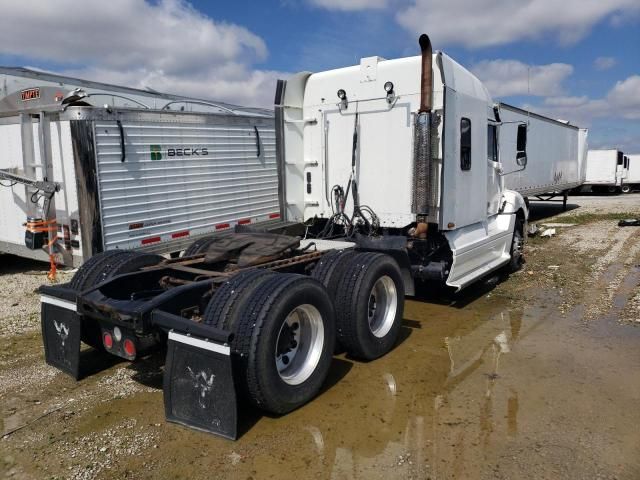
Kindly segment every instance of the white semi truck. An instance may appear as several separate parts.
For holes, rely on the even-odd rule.
[[[421,56],[387,61],[374,57],[362,59],[361,65],[313,74],[304,72],[278,84],[275,104],[277,157],[280,177],[280,200],[288,227],[282,232],[239,231],[210,238],[207,248],[174,260],[120,249],[95,255],[81,267],[68,285],[42,287],[42,328],[47,362],[76,377],[82,376],[80,340],[100,350],[132,361],[157,342],[167,341],[164,391],[166,419],[230,438],[237,437],[237,394],[264,411],[284,415],[314,398],[325,381],[336,343],[353,357],[372,361],[395,347],[403,318],[404,296],[415,294],[417,280],[459,290],[500,269],[511,271],[520,268],[528,210],[522,194],[504,187],[507,172],[502,161],[500,137],[514,130],[515,145],[508,148],[518,169],[527,168],[528,123],[503,123],[488,92],[477,78],[441,51],[433,54],[428,36],[420,36]]]
[[[157,253],[179,252],[199,237],[245,224],[279,221],[281,215],[279,202],[273,112],[103,84],[22,69],[0,68],[0,251],[47,261],[51,253],[56,262],[70,266],[78,266],[94,254],[111,249],[134,249]]]
[[[609,149],[605,150],[589,150],[587,157],[586,175],[584,185],[585,189],[589,189],[596,193],[610,193],[621,192],[626,189],[624,184],[628,169],[628,159],[621,150],[614,149]]]

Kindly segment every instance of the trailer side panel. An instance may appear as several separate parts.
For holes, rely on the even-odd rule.
[[[500,104],[500,114],[502,122],[507,123],[522,122],[527,124],[527,154],[528,162],[525,170],[505,176],[505,187],[517,191],[525,196],[564,191],[581,185],[584,181],[584,161],[586,137],[585,131],[571,125],[504,104]],[[516,128],[501,128],[499,141],[500,145],[500,158],[505,172],[517,171],[520,167],[516,163]]]

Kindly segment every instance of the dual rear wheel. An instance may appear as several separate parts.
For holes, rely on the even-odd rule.
[[[234,374],[239,388],[251,402],[261,409],[277,414],[284,414],[308,402],[318,394],[329,372],[336,340],[354,357],[370,360],[385,354],[395,345],[399,331],[403,311],[404,289],[400,271],[395,261],[387,255],[345,251],[327,253],[316,266],[312,276],[278,273],[255,269],[242,272],[232,277],[217,290],[207,307],[203,316],[205,323],[229,330],[235,334],[231,345],[234,356]]]

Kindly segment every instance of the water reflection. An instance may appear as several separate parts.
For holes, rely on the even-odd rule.
[[[501,374],[523,335],[523,311],[509,310],[495,305],[473,310],[469,307],[453,315],[450,307],[423,303],[408,311],[422,324],[401,347],[383,358],[367,364],[356,363],[345,379],[320,398],[335,407],[330,416],[322,412],[323,405],[313,408],[316,421],[307,423],[306,429],[311,435],[317,464],[331,470],[331,478],[406,476],[441,478],[465,478],[468,474],[464,460],[488,450],[495,438],[515,437],[518,433],[518,391],[515,383]],[[333,403],[338,397],[343,401],[338,405]]]

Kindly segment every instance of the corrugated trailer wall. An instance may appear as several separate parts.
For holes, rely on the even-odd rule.
[[[499,141],[501,154],[500,158],[505,172],[515,172],[504,177],[505,187],[519,192],[524,196],[571,189],[584,183],[584,154],[586,147],[586,132],[575,126],[501,103],[500,108],[501,119],[504,123],[500,128]],[[520,169],[516,162],[516,146],[517,126],[520,121],[528,125],[527,145],[526,147],[528,162],[525,170],[516,172]]]
[[[155,122],[151,112],[137,118],[133,115],[121,117],[121,126],[124,137],[124,158],[121,146],[121,128],[115,120],[95,120],[95,136],[102,230],[105,250],[117,248],[144,248],[160,251],[171,251],[167,242],[174,242],[183,248],[196,236],[231,229],[237,225],[279,219],[278,178],[275,153],[274,119],[238,116],[204,117],[200,115],[177,115],[175,121],[156,121],[172,116],[158,112]]]

